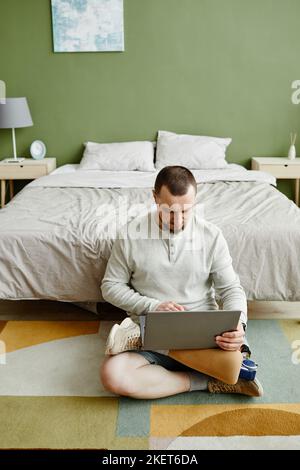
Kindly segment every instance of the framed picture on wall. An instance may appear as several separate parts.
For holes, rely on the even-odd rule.
[[[124,27],[123,0],[51,0],[54,52],[86,52],[109,51],[124,51]]]

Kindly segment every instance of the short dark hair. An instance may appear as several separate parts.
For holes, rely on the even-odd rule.
[[[197,192],[197,186],[196,181],[191,171],[184,167],[179,165],[173,166],[167,166],[161,169],[156,178],[154,189],[156,194],[159,194],[161,187],[165,185],[173,196],[181,196],[186,194],[190,185],[194,187],[196,194]]]

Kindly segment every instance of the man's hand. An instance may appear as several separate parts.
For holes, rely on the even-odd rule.
[[[165,301],[167,302],[163,302],[156,307],[155,311],[184,311],[185,309],[185,307],[176,303],[172,301]]]
[[[241,347],[244,341],[245,333],[241,322],[240,321],[237,330],[231,332],[226,332],[224,333],[220,336],[216,336],[215,339],[216,343],[220,348],[224,350],[233,351],[240,350]]]

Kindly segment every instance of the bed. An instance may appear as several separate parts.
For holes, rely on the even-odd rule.
[[[29,300],[46,299],[73,302],[103,302],[100,286],[114,238],[101,236],[101,209],[106,203],[117,210],[110,212],[110,225],[121,206],[127,201],[130,208],[145,202],[149,208],[153,207],[152,192],[156,172],[120,171],[80,171],[77,165],[64,165],[53,172],[28,184],[0,213],[0,299],[13,300]],[[193,171],[198,186],[197,203],[204,204],[205,218],[219,226],[228,242],[234,265],[249,300],[300,301],[300,209],[290,200],[276,189],[276,180],[272,175],[259,171],[250,171],[237,164],[229,164],[227,169]],[[132,210],[129,216],[129,220],[138,214]]]

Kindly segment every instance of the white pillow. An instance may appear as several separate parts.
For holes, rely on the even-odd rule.
[[[79,170],[110,170],[129,171],[133,170],[146,171],[155,171],[154,162],[154,147],[152,142],[148,141],[137,141],[133,142],[105,143],[85,142],[85,149],[81,160]]]
[[[178,134],[171,132],[163,131],[159,131],[158,136],[156,154],[156,169],[160,169],[169,165],[181,165],[191,169],[210,169],[225,168],[228,164],[225,159],[227,146],[231,143],[232,138],[224,138]]]

